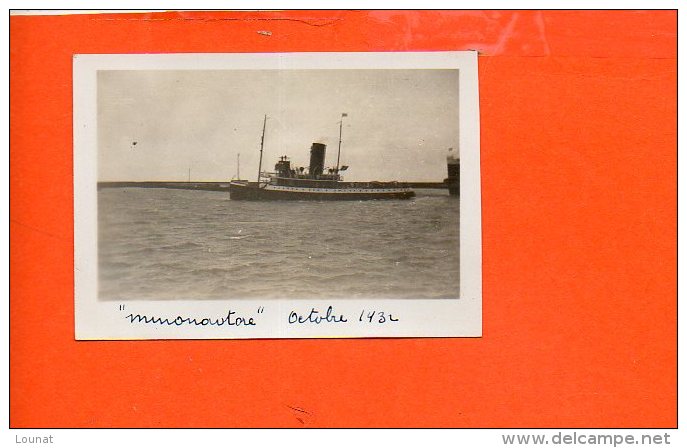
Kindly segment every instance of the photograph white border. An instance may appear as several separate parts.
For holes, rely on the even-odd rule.
[[[80,340],[205,339],[304,338],[389,337],[480,337],[482,333],[482,279],[479,102],[477,63],[477,52],[473,51],[446,52],[314,53],[174,54],[111,54],[73,55],[74,173],[74,243],[75,339]],[[99,301],[97,286],[98,273],[97,234],[97,70],[286,70],[290,69],[459,69],[460,207],[460,297],[456,299],[389,300],[385,299],[355,300],[259,300],[255,299],[221,300],[147,300]],[[165,319],[174,323],[178,316],[196,320],[225,318],[230,313],[234,323],[239,318],[256,325],[198,325],[180,321],[179,325],[132,322],[128,315]],[[293,312],[306,317],[314,307],[322,317],[330,306],[334,316],[344,315],[347,322],[288,323]],[[373,322],[358,319],[364,309],[366,314],[375,310]]]

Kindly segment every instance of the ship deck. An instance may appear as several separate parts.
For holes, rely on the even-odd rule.
[[[385,199],[409,199],[415,196],[415,192],[411,188],[405,187],[354,187],[332,188],[298,187],[275,185],[270,184],[258,186],[254,183],[232,182],[230,186],[230,198],[234,200],[362,200]]]

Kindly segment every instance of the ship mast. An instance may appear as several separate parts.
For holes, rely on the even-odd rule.
[[[267,115],[265,114],[264,118],[262,135],[261,140],[260,154],[259,163],[258,176],[257,181],[259,186],[260,182],[261,170],[262,159],[263,155],[264,141],[265,137],[266,123]]]
[[[342,131],[343,117],[347,117],[347,113],[342,113],[341,115],[340,128],[340,133],[339,140],[337,158],[336,171],[337,175],[339,171],[340,153],[341,151],[342,135]]]
[[[237,179],[241,180],[240,179],[240,153],[237,153],[237,175],[236,173]]]

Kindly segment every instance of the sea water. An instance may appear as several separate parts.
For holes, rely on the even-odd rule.
[[[362,298],[415,299],[457,298],[459,294],[459,199],[442,190],[416,190],[417,196],[411,200],[254,202],[230,200],[228,192],[142,188],[106,188],[98,192],[98,285],[100,300],[240,299],[244,298],[329,299]]]

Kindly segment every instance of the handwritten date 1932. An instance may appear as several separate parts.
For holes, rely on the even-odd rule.
[[[368,310],[362,309],[359,317],[359,321],[369,323],[377,323],[381,324],[389,322],[396,322],[400,319],[394,317],[391,313],[385,313],[384,311]]]

